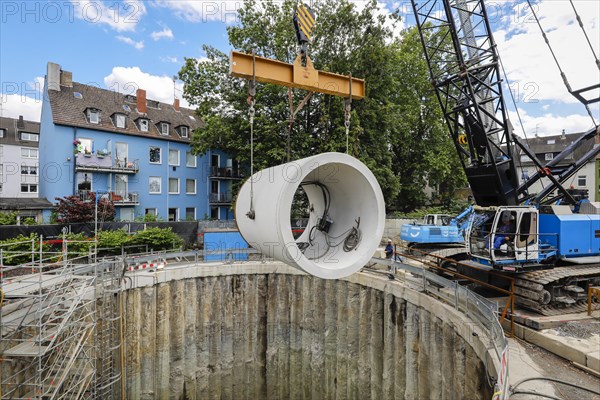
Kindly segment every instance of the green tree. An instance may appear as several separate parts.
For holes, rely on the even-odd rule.
[[[17,213],[15,212],[0,212],[0,225],[16,225],[17,217]]]
[[[393,45],[398,48],[393,54],[396,67],[392,72],[395,76],[394,82],[398,84],[394,89],[391,102],[396,110],[389,115],[394,118],[392,138],[393,167],[395,173],[400,179],[401,185],[395,208],[404,211],[414,210],[428,201],[423,189],[427,185],[438,189],[437,202],[448,204],[457,189],[466,186],[466,180],[453,143],[448,133],[436,95],[429,79],[429,73],[417,28],[409,28],[403,32],[399,41]]]
[[[364,162],[373,172],[381,185],[388,207],[410,209],[423,204],[427,200],[423,190],[427,183],[446,189],[449,194],[458,183],[444,184],[462,170],[454,170],[455,159],[431,84],[418,35],[415,29],[405,31],[400,38],[394,37],[391,24],[400,22],[397,15],[385,16],[377,11],[377,1],[371,0],[360,10],[347,0],[316,2],[314,7],[317,18],[309,53],[315,68],[366,79],[366,95],[363,100],[353,101],[349,137],[349,153]],[[213,148],[221,149],[247,165],[250,161],[250,132],[248,110],[248,85],[245,80],[229,77],[229,56],[213,47],[205,45],[206,60],[188,59],[178,75],[185,84],[184,97],[196,107],[205,124],[192,137],[193,150],[199,155]],[[246,1],[238,14],[240,23],[227,27],[229,42],[237,50],[291,63],[298,53],[291,17],[296,2],[287,0],[282,3]],[[343,98],[315,93],[296,117],[290,145],[291,158],[295,159],[329,151],[346,152]],[[258,83],[256,95],[254,166],[256,170],[286,162],[289,114],[288,88]],[[306,91],[294,90],[293,101],[296,106],[306,96]]]
[[[137,232],[128,242],[129,245],[148,245],[148,248],[152,250],[165,250],[178,248],[183,245],[183,240],[169,228],[150,227],[143,231]]]
[[[350,153],[363,161],[376,175],[387,198],[394,198],[398,191],[398,178],[392,174],[392,156],[388,148],[389,120],[385,118],[388,106],[386,98],[389,68],[389,47],[387,43],[392,40],[392,34],[384,19],[376,16],[376,2],[371,0],[360,13],[353,4],[346,1],[319,2],[315,7],[318,18],[310,53],[316,68],[366,78],[367,95],[364,100],[353,102],[353,107],[350,136]],[[246,81],[228,76],[229,56],[212,47],[204,46],[207,60],[200,61],[188,58],[178,77],[186,83],[184,97],[198,108],[198,112],[205,122],[204,127],[193,133],[193,149],[202,155],[212,148],[220,148],[246,164],[250,162],[249,126]],[[291,17],[295,3],[287,0],[282,4],[269,1],[261,2],[247,1],[239,11],[239,24],[227,28],[231,46],[246,53],[255,50],[257,55],[292,63],[298,52]],[[345,137],[343,99],[316,93],[298,114],[291,138],[291,158],[295,159],[328,151],[345,151]],[[288,90],[280,86],[258,84],[256,98],[255,137],[255,170],[286,162],[286,144],[289,116]],[[295,106],[308,93],[296,90],[293,95]]]
[[[64,223],[91,222],[95,220],[96,216],[95,193],[89,193],[89,200],[84,200],[77,196],[66,196],[63,198],[55,198],[58,202],[56,206],[57,216],[57,222]],[[113,221],[116,215],[116,211],[113,202],[104,198],[100,198],[97,209],[98,215],[97,214],[98,221]]]

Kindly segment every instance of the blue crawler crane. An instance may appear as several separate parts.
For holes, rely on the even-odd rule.
[[[583,310],[588,286],[600,285],[600,203],[593,203],[566,188],[565,183],[600,153],[600,126],[588,106],[600,102],[599,81],[580,89],[573,89],[555,57],[562,79],[570,94],[583,104],[594,125],[558,154],[553,154],[551,159],[541,160],[529,149],[524,129],[522,139],[514,134],[503,92],[508,79],[503,75],[497,44],[494,39],[484,0],[411,0],[412,6],[430,75],[430,79],[473,195],[476,206],[470,216],[465,245],[468,258],[456,267],[459,271],[493,283],[494,271],[514,277],[516,303],[546,315]],[[522,157],[529,158],[538,170],[525,182],[519,182],[518,165]],[[542,182],[542,189],[536,194],[532,189],[535,182]],[[585,152],[582,156],[574,157],[576,148]],[[467,263],[474,267],[461,269]]]

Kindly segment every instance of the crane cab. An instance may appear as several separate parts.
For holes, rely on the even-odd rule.
[[[523,264],[530,263],[539,263],[538,229],[539,213],[537,208],[526,206],[507,206],[505,207],[476,207],[471,217],[471,224],[467,233],[469,254],[483,264],[494,266],[495,268],[510,271],[518,271]]]

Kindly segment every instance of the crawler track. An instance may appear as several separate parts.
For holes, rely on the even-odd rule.
[[[560,266],[553,269],[534,271],[517,275],[515,281],[515,303],[544,315],[555,315],[579,312],[587,310],[587,284],[600,285],[600,263],[597,264]],[[596,299],[592,305],[592,309],[600,309],[600,299]],[[565,287],[571,287],[571,290],[565,290]]]

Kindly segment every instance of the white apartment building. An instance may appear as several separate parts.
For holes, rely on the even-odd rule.
[[[39,151],[38,147],[40,134],[40,124],[36,122],[26,121],[22,116],[18,119],[0,117],[0,212],[18,212],[19,217],[34,217],[41,223],[41,211],[52,206],[47,200],[39,198],[39,181],[41,173],[39,163]]]
[[[540,137],[528,138],[527,143],[529,147],[543,164],[550,161],[582,135],[583,133],[568,134],[564,134]],[[590,201],[599,201],[598,196],[597,172],[598,166],[596,159],[592,159],[587,163],[572,177],[562,184],[567,188],[582,189],[588,189]],[[529,179],[538,169],[536,165],[523,153],[519,151],[519,158],[517,161],[518,172],[522,181]],[[591,149],[594,145],[594,138],[583,144],[569,156],[558,165],[557,168],[566,167],[575,162]],[[533,193],[538,193],[545,187],[550,185],[550,181],[545,178],[532,185],[528,192]]]

